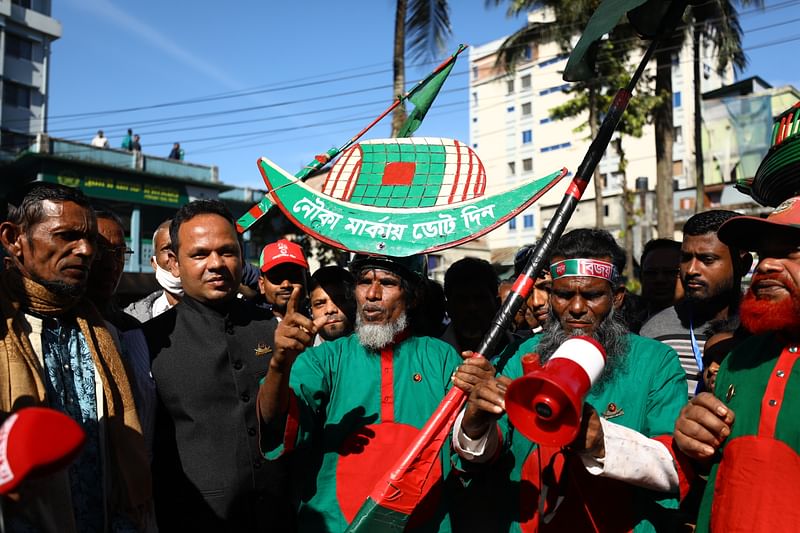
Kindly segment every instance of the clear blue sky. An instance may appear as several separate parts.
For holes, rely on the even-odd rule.
[[[391,0],[269,2],[246,0],[225,3],[202,0],[189,1],[53,0],[53,16],[63,24],[63,36],[53,44],[51,62],[49,130],[52,136],[89,141],[97,129],[104,129],[113,146],[118,146],[127,127],[140,134],[144,152],[166,156],[175,140],[185,149],[187,161],[218,165],[223,182],[244,186],[264,188],[255,163],[260,156],[268,157],[293,173],[316,154],[344,142],[391,103],[391,60],[395,2]],[[800,0],[767,0],[764,14],[749,8],[740,8],[749,66],[739,77],[758,75],[775,86],[791,83],[800,88],[800,76],[794,56],[800,44]],[[454,50],[459,42],[478,46],[508,34],[525,24],[523,18],[507,19],[504,7],[487,9],[483,0],[451,2],[452,37],[449,48]],[[467,57],[464,53],[418,134],[468,140]],[[407,68],[408,85],[426,74],[434,64]],[[389,132],[388,119],[368,134],[368,138],[385,137]],[[196,98],[207,101],[179,104]]]

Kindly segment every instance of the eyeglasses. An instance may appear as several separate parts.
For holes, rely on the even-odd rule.
[[[105,256],[110,256],[118,260],[126,260],[129,256],[133,255],[134,251],[126,246],[110,247],[106,246],[102,245],[98,245],[97,255],[96,255],[95,259],[99,259]]]

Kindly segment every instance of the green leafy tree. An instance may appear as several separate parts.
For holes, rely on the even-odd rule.
[[[576,117],[588,112],[595,117],[604,110],[609,108],[618,88],[626,86],[630,79],[630,75],[627,70],[628,59],[634,44],[629,26],[620,26],[598,47],[597,64],[598,76],[587,82],[580,82],[573,84],[568,92],[573,96],[569,101],[550,110],[550,117],[557,119],[562,119]],[[619,157],[618,169],[622,176],[623,193],[622,197],[625,219],[622,230],[622,234],[627,254],[626,273],[629,279],[633,279],[633,246],[632,229],[635,224],[636,213],[633,207],[633,196],[627,186],[627,161],[623,140],[626,136],[641,137],[646,124],[650,123],[652,110],[659,102],[659,98],[646,91],[647,84],[643,84],[644,90],[640,90],[636,97],[631,100],[617,127],[618,137],[610,144]],[[595,206],[597,227],[602,227],[603,210],[602,183],[595,175],[595,189],[596,193]],[[586,130],[587,123],[577,126],[576,131]],[[597,133],[595,128],[591,138]]]
[[[731,64],[740,71],[746,66],[746,58],[742,48],[742,31],[738,18],[738,6],[750,6],[763,7],[763,0],[709,0],[701,2],[693,2],[684,19],[685,23],[663,42],[655,54],[656,62],[655,93],[659,98],[652,114],[655,134],[655,148],[657,164],[657,180],[656,189],[659,233],[670,238],[674,231],[673,196],[673,151],[674,137],[672,71],[673,58],[682,47],[685,40],[692,37],[697,44],[701,35],[710,41],[717,56],[717,70],[722,72]],[[488,6],[508,4],[508,16],[516,16],[537,7],[551,8],[555,15],[556,23],[529,23],[507,39],[500,48],[500,62],[512,70],[523,50],[523,45],[532,42],[559,42],[565,50],[569,50],[569,40],[586,26],[589,18],[600,2],[591,0],[560,1],[552,0],[485,0]],[[702,164],[702,151],[699,141],[699,122],[701,118],[698,105],[695,112],[696,156]],[[695,55],[695,100],[699,102],[699,50]],[[594,117],[590,114],[590,126]]]
[[[539,2],[524,0],[512,0],[507,11],[508,17],[515,17],[528,11],[535,6],[552,10],[556,20],[549,22],[530,22],[524,27],[507,38],[499,48],[497,62],[509,72],[513,72],[526,49],[532,43],[556,42],[565,53],[571,50],[571,38],[586,25],[591,15],[599,4],[600,0],[577,0],[570,2],[546,0]],[[559,111],[564,113],[562,117],[575,116],[584,111],[588,112],[589,133],[592,139],[597,135],[600,115],[604,110],[600,105],[598,97],[603,87],[602,80],[594,79],[589,82],[578,84],[569,91],[577,101],[567,102]],[[595,225],[599,228],[603,228],[602,187],[599,169],[596,168],[593,175],[595,195]],[[500,5],[503,0],[487,0],[487,5]]]
[[[674,232],[673,187],[673,152],[674,136],[672,71],[673,59],[682,48],[686,39],[693,39],[694,85],[695,106],[694,118],[696,174],[698,189],[698,209],[703,209],[702,148],[700,141],[700,126],[702,118],[700,104],[700,75],[699,43],[701,35],[711,43],[717,58],[716,70],[722,73],[731,63],[736,70],[742,70],[746,65],[746,57],[742,48],[742,30],[739,22],[737,6],[750,6],[763,7],[763,0],[712,0],[703,2],[693,2],[684,15],[684,23],[656,50],[656,76],[655,89],[660,98],[659,104],[654,110],[655,142],[657,165],[656,199],[659,234],[671,238]]]
[[[451,34],[451,27],[447,0],[397,0],[396,7],[395,29],[393,49],[393,92],[396,97],[405,93],[405,58],[407,50],[413,59],[433,59],[442,53]],[[395,137],[405,121],[407,116],[404,103],[393,111],[391,137]]]

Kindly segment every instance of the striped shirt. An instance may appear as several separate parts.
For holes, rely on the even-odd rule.
[[[684,325],[679,318],[674,306],[665,309],[650,318],[642,327],[640,331],[641,336],[648,337],[666,344],[674,349],[678,354],[681,365],[686,374],[689,399],[693,398],[698,382],[701,378],[699,369],[692,346],[691,335],[688,323]],[[706,323],[694,325],[694,332],[701,358],[707,337],[703,332]]]

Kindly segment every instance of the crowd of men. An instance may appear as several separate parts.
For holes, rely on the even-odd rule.
[[[696,214],[685,224],[682,243],[661,238],[646,245],[642,259],[642,298],[629,300],[624,279],[625,254],[610,232],[579,228],[562,235],[494,354],[475,354],[511,287],[487,261],[466,257],[448,268],[443,288],[428,279],[425,256],[401,258],[356,254],[347,267],[327,266],[312,271],[300,245],[284,239],[265,245],[257,268],[245,263],[233,216],[220,201],[198,200],[184,206],[155,230],[152,266],[160,289],[122,310],[113,299],[128,254],[123,223],[113,213],[94,208],[80,191],[59,185],[35,183],[8,197],[8,219],[0,224],[0,241],[6,254],[0,284],[3,325],[0,347],[0,412],[4,417],[26,406],[47,406],[68,414],[85,430],[86,444],[75,462],[58,472],[29,479],[1,502],[7,531],[103,532],[108,531],[344,531],[383,475],[398,459],[453,385],[469,397],[408,521],[408,531],[679,531],[786,531],[800,523],[798,506],[800,426],[796,420],[800,371],[794,369],[800,343],[800,197],[789,199],[764,220],[717,209]],[[543,366],[565,341],[575,336],[592,337],[606,352],[605,367],[586,397],[577,438],[564,448],[528,440],[507,418],[505,400],[510,383],[527,372],[523,357],[534,352]],[[515,275],[524,270],[532,245],[517,253]],[[740,284],[752,267],[753,251],[759,259],[745,295]]]

